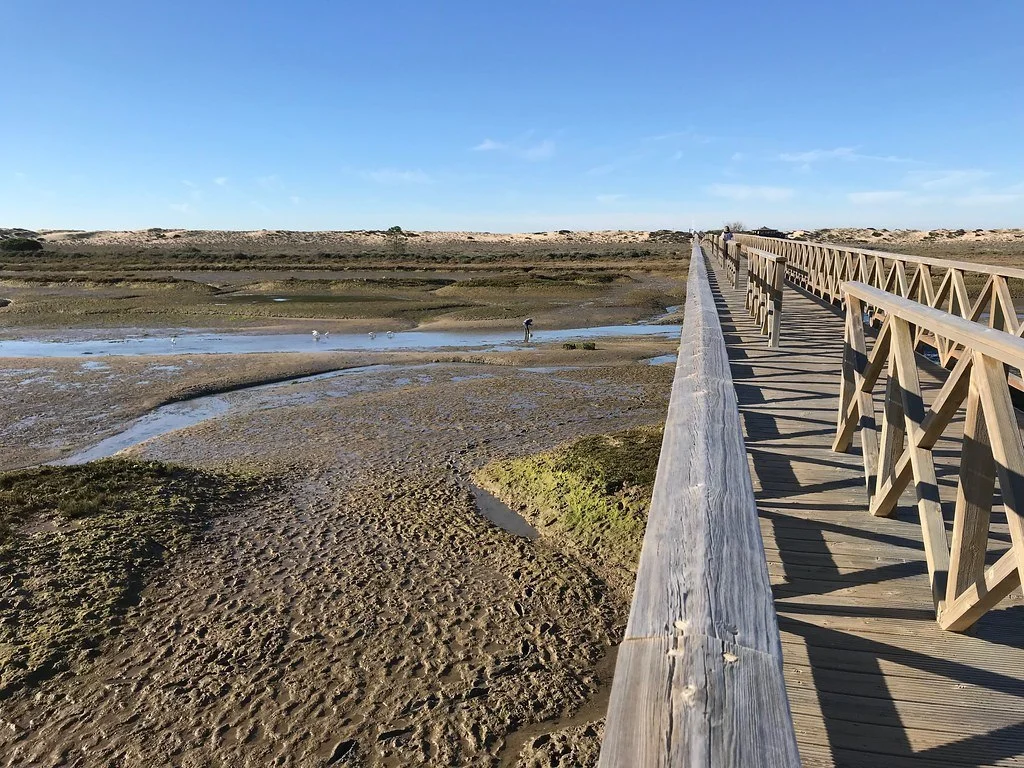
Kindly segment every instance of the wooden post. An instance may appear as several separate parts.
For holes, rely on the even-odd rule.
[[[786,258],[777,258],[772,267],[770,318],[768,329],[769,343],[769,348],[778,348],[780,343],[780,332],[783,303],[783,294],[784,276],[786,268]]]
[[[850,355],[844,368],[839,425],[834,449],[847,448],[855,421],[859,418],[865,454],[865,477],[874,488],[871,510],[876,516],[890,515],[907,484],[913,480],[936,618],[941,628],[953,631],[965,630],[1020,585],[1024,574],[1024,444],[1010,393],[1015,370],[1024,369],[1024,339],[900,296],[913,290],[913,281],[901,287],[891,272],[882,278],[893,292],[856,282],[845,283],[848,354],[859,350],[856,318],[864,304],[872,305],[885,320],[875,346],[857,378],[862,355]],[[965,399],[967,404],[951,547],[947,538],[932,450]],[[914,346],[922,331],[961,351],[954,368],[927,409],[923,401]],[[873,408],[872,390],[882,361],[887,360],[890,368],[881,441],[877,450],[879,471],[873,484],[869,442],[874,439]],[[986,568],[988,537],[997,476],[1010,535],[1010,548]],[[999,291],[998,281],[992,279],[971,310],[972,319],[981,303],[991,301],[985,291]],[[939,304],[957,279],[949,276],[933,298]],[[880,279],[876,260],[871,279]]]

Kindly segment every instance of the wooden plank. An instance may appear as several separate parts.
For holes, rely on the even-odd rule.
[[[681,345],[689,354],[679,356],[625,640],[619,652],[600,759],[600,766],[680,765],[739,766],[797,766],[799,761],[781,670],[781,649],[745,447],[727,353],[702,251],[695,245],[691,261]]]
[[[679,633],[676,637],[629,638],[620,645],[599,766],[747,766],[768,768],[800,765],[781,667],[781,659],[705,636]],[[621,678],[633,682],[627,687],[618,685]],[[768,678],[774,682],[769,687],[764,684]]]
[[[746,320],[742,296],[720,280],[723,324],[732,319],[734,374],[747,433],[748,453],[762,514],[761,529],[778,612],[786,682],[794,704],[793,723],[803,764],[925,768],[986,764],[1024,766],[1024,747],[1018,743],[1024,724],[1013,718],[1024,713],[1024,630],[1015,620],[1024,603],[1016,590],[979,621],[974,636],[943,631],[933,616],[921,526],[908,516],[909,494],[904,495],[895,520],[871,517],[858,487],[864,478],[859,456],[828,455],[830,415],[839,411],[836,376],[843,350],[839,342],[844,320],[803,293],[786,291],[786,354],[766,350],[753,323]],[[957,410],[967,395],[974,364],[971,354],[958,354],[950,376],[913,358],[920,389],[932,402],[915,429],[918,447],[931,451],[938,486],[952,500],[958,484],[962,413]],[[860,257],[808,249],[808,269],[819,263],[829,274],[818,278],[820,291],[826,294],[837,280],[849,278]],[[997,508],[990,522],[989,578],[1011,571],[1000,557],[1011,545],[1010,529]],[[909,453],[904,450],[907,472],[912,475]],[[795,261],[798,244],[786,253]]]
[[[996,463],[1001,493],[1012,543],[1011,547],[1017,561],[1019,576],[1024,581],[1024,446],[1005,379],[1005,368],[997,361],[975,352],[974,357],[978,388],[993,456]]]
[[[953,631],[962,631],[968,629],[985,613],[998,603],[1002,601],[1022,583],[1017,554],[1011,551],[1006,553],[992,566],[984,570],[980,577],[966,586],[952,602],[947,602],[939,616],[939,623],[942,628]]]
[[[886,484],[892,482],[898,460],[903,453],[906,433],[904,409],[902,399],[902,391],[899,381],[894,351],[890,351],[889,360],[889,378],[887,382],[879,453],[879,468],[875,493],[876,498]],[[875,503],[871,510],[873,514],[880,514],[877,510],[884,509],[887,514],[894,514],[895,505],[888,509],[881,508]]]
[[[965,272],[973,272],[981,274],[993,274],[1013,278],[1024,279],[1024,269],[984,264],[985,263],[966,262],[886,252],[843,245],[842,249],[847,252],[860,255],[882,259],[895,259],[908,264],[921,264],[946,268],[953,268]],[[763,238],[759,247],[770,252],[772,248],[776,248],[778,243],[787,242],[773,238]],[[750,239],[750,235],[736,234],[735,237],[744,243]],[[806,246],[824,247],[819,244],[804,242]]]
[[[912,333],[906,320],[898,315],[893,318],[893,352],[898,372],[908,441],[907,451],[910,455],[928,568],[934,603],[938,612],[944,600],[949,568],[949,550],[938,492],[938,485],[931,451],[920,447],[925,413],[917,367],[912,345]]]
[[[925,326],[933,332],[986,356],[1019,368],[1024,366],[1024,340],[1000,330],[984,327],[978,324],[885,292],[862,283],[844,283],[844,291],[890,314],[895,314],[907,322]]]
[[[968,397],[955,510],[953,532],[950,550],[950,573],[946,597],[947,603],[953,603],[964,590],[984,577],[985,560],[994,494],[996,472],[984,416],[981,410],[977,384],[972,382]]]

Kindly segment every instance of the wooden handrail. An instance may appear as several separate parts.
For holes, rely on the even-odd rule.
[[[751,317],[758,322],[762,335],[767,335],[770,348],[778,348],[783,304],[783,285],[787,261],[785,257],[748,246],[744,248],[747,255],[747,282],[746,305]]]
[[[846,452],[856,430],[860,429],[870,510],[876,516],[891,517],[904,490],[913,479],[936,618],[943,629],[964,630],[1016,588],[1024,577],[1024,445],[1011,397],[1007,366],[1024,367],[1024,340],[858,282],[843,284],[846,308],[844,361],[835,449]],[[964,402],[966,407],[951,545],[947,538],[932,450]],[[962,347],[958,361],[929,407],[925,407],[913,341],[923,329]],[[988,537],[997,476],[1011,539],[1010,548],[986,568]],[[868,304],[883,310],[885,319],[868,356],[862,315]],[[873,389],[885,368],[888,372],[881,429],[877,427]]]
[[[973,321],[981,320],[987,312],[987,326],[1024,337],[1024,321],[1018,318],[1009,280],[1024,280],[1024,269],[929,258],[850,247],[741,234],[734,237],[749,247],[756,247],[787,257],[786,281],[840,307],[844,300],[843,283],[853,281],[865,283],[888,293],[898,295]],[[963,351],[963,345],[934,332],[920,328],[915,330],[914,349],[933,350],[941,364],[947,368],[956,363]],[[867,304],[872,322],[881,324],[885,311]],[[1011,377],[1011,386],[1024,392],[1024,381],[1018,374]],[[982,288],[972,297],[969,283],[980,283]]]
[[[708,234],[704,236],[703,241],[711,250],[713,254],[722,265],[733,287],[738,289],[739,285],[740,265],[742,246],[734,240],[725,240],[723,235]]]
[[[628,625],[618,655],[599,765],[603,768],[706,766],[710,768],[787,768],[800,763],[782,670],[781,645],[729,360],[701,246],[693,245],[679,357]]]
[[[952,268],[968,272],[976,272],[982,274],[993,274],[1016,279],[1024,279],[1024,269],[971,262],[965,262],[875,250],[843,245],[819,243],[808,241],[783,239],[738,233],[733,236],[741,242],[746,242],[766,250],[772,250],[777,244],[820,247],[839,250],[856,254],[944,268]]]
[[[859,282],[847,282],[843,287],[845,294],[858,297],[863,303],[899,317],[915,325],[921,326],[956,343],[997,359],[1005,364],[1020,367],[1024,366],[1024,339],[982,325]]]

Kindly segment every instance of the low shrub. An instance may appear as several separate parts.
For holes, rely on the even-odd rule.
[[[39,241],[34,239],[21,237],[14,237],[0,241],[0,250],[7,252],[34,252],[43,250],[43,244]]]

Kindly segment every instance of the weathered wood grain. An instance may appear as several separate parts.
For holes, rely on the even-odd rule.
[[[1012,535],[1002,508],[992,510],[985,584],[968,585],[955,609],[1003,599],[980,619],[972,636],[944,631],[935,619],[914,489],[904,483],[892,500],[892,518],[871,517],[863,493],[864,470],[858,445],[850,454],[831,453],[843,355],[843,318],[803,292],[786,287],[783,350],[769,350],[744,305],[745,294],[719,279],[716,290],[729,349],[771,577],[776,591],[776,604],[795,731],[804,766],[951,768],[1024,764],[1024,627],[1019,620],[1024,607],[1019,586],[1004,597],[1013,584]],[[947,374],[936,367],[920,367],[920,385],[928,404],[923,422],[904,441],[933,451],[936,474],[951,514],[958,481],[963,408],[973,370],[972,354],[947,356],[957,367]],[[883,336],[866,339],[866,352],[884,376],[889,349],[875,351]],[[956,294],[963,276],[947,274],[946,298]],[[905,449],[894,470],[912,475],[910,457]],[[844,412],[855,409],[852,368]],[[1001,405],[993,408],[1008,426],[1014,419]],[[928,293],[920,277],[907,288]],[[878,383],[875,408],[882,410],[882,382]],[[981,595],[988,588],[998,588],[998,594]],[[1013,466],[1012,450],[1005,458]]]
[[[779,635],[729,360],[702,250],[696,245],[691,262],[681,344],[649,517],[625,639],[618,656],[599,766],[706,766],[710,768],[800,765],[785,691]]]

